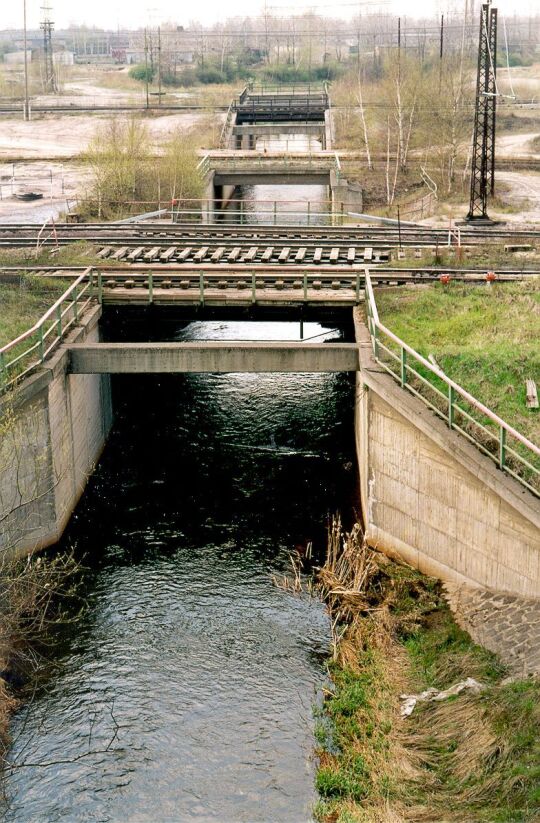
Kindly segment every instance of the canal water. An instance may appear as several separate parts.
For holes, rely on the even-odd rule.
[[[63,539],[63,546],[75,545],[87,564],[82,586],[87,608],[78,622],[63,633],[52,650],[51,669],[33,700],[19,711],[13,723],[12,771],[8,776],[6,821],[144,821],[286,823],[309,822],[314,798],[314,706],[320,702],[330,641],[328,617],[318,599],[283,591],[271,579],[288,571],[290,551],[313,541],[316,558],[322,554],[327,515],[348,506],[353,496],[353,384],[346,374],[226,374],[114,377],[115,424],[101,461]],[[193,322],[177,324],[160,334],[167,339],[300,339],[298,323]],[[344,332],[314,323],[303,324],[304,339],[337,340]]]

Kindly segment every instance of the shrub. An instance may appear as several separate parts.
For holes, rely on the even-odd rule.
[[[222,84],[227,82],[227,78],[225,74],[216,68],[211,67],[197,69],[197,77],[200,82],[204,84]]]
[[[149,66],[141,65],[136,65],[131,67],[128,73],[131,78],[141,82],[152,82],[156,71]]]

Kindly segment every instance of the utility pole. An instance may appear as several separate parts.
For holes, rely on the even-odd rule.
[[[40,26],[43,32],[44,66],[44,87],[46,92],[53,93],[57,93],[57,87],[54,66],[54,61],[52,43],[52,32],[54,28],[54,24],[50,19],[50,15],[51,7],[46,5],[41,7],[44,13],[44,18]]]
[[[27,36],[27,15],[26,0],[23,0],[23,16],[24,38],[24,82],[25,88],[24,111],[24,120],[29,122],[30,118],[29,95],[28,74]]]
[[[444,14],[441,14],[440,33],[440,42],[439,65],[439,92],[441,91],[442,83],[443,54],[444,48]]]
[[[161,28],[162,27],[158,26],[158,101],[158,105],[161,105],[162,91],[162,76],[161,53]]]
[[[492,8],[489,0],[481,6],[476,99],[471,176],[470,205],[466,220],[472,222],[489,220],[487,209],[488,192],[493,195],[495,187],[495,137],[497,89],[496,82],[497,16],[497,10]]]
[[[146,108],[149,109],[149,80],[148,49],[148,45],[147,30],[145,27],[144,34],[144,43],[145,65],[145,81],[146,103]]]

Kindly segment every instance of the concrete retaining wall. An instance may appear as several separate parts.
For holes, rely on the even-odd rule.
[[[105,443],[112,421],[110,379],[108,375],[71,375],[67,373],[68,357],[65,348],[60,348],[39,371],[24,381],[11,398],[3,400],[0,409],[2,415],[0,449],[0,551],[13,550],[23,553],[52,544],[59,539],[98,459]],[[87,340],[93,342],[99,341],[99,309],[94,309],[85,318],[82,326],[73,331],[69,338],[70,342]]]
[[[357,378],[356,414],[356,436],[361,485],[363,518],[369,542],[389,554],[398,557],[424,572],[446,580],[491,588],[531,597],[540,597],[540,501],[503,473],[462,436],[450,430],[419,400],[398,386],[373,359],[367,330],[356,311],[357,339],[360,343],[360,371]]]

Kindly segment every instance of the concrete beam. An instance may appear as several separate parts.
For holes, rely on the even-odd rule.
[[[251,185],[330,185],[330,169],[309,172],[291,169],[268,169],[260,171],[215,172],[214,185],[230,185],[234,186]]]
[[[235,125],[233,128],[233,135],[253,135],[257,136],[291,134],[301,134],[320,135],[324,134],[325,128],[325,123],[307,122],[309,123],[284,123],[274,124],[270,123],[264,124],[253,124]]]
[[[328,344],[255,342],[202,341],[186,343],[106,343],[73,345],[67,346],[70,360],[69,372],[78,374],[113,373],[186,373],[293,372],[298,373],[356,371],[358,367],[358,346],[353,343]]]

